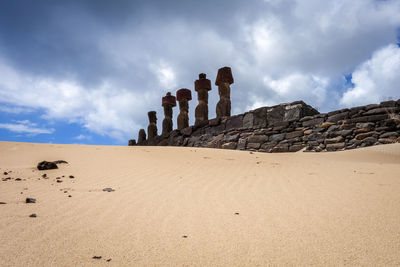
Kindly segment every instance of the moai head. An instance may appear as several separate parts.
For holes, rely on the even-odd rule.
[[[150,123],[154,123],[156,124],[157,122],[156,111],[150,111],[149,113],[148,111],[148,115],[149,121]]]
[[[206,74],[204,73],[200,73],[199,75],[199,79],[195,81],[195,90],[198,94],[198,98],[199,102],[202,101],[203,101],[206,103],[208,103],[208,91],[212,90],[211,89],[211,82],[210,80],[206,78]]]
[[[174,95],[173,97],[169,91],[162,99],[162,105],[164,109],[164,113],[165,117],[172,118],[172,108],[176,106],[176,99]]]
[[[224,83],[228,83],[229,85],[234,83],[234,80],[232,75],[231,68],[229,67],[223,67],[218,70],[217,79],[216,77],[215,85],[219,86],[223,84]]]
[[[181,112],[184,111],[188,112],[189,107],[188,105],[188,101],[190,101],[192,99],[191,92],[189,89],[183,88],[177,91],[176,97],[179,103],[180,110]]]

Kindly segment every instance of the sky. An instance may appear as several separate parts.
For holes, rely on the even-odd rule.
[[[2,0],[0,4],[0,141],[10,141],[77,144],[126,145],[129,139],[136,139],[140,128],[147,128],[148,122],[147,111],[156,110],[158,117],[158,130],[160,134],[163,115],[160,99],[168,92],[175,94],[180,87],[192,89],[193,100],[189,102],[190,125],[194,123],[194,110],[197,104],[197,96],[193,85],[199,73],[206,73],[213,86],[209,94],[209,118],[215,117],[215,106],[219,99],[218,89],[214,84],[218,69],[230,65],[235,81],[231,86],[232,115],[260,107],[301,100],[323,112],[387,100],[400,98],[400,0],[207,0],[153,0],[72,0],[68,1],[46,0]],[[174,110],[174,129],[179,111],[177,106]]]

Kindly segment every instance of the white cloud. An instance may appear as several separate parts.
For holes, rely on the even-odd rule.
[[[10,131],[18,133],[27,133],[32,135],[41,134],[52,134],[54,131],[54,129],[48,129],[35,127],[38,125],[27,120],[22,120],[24,121],[17,121],[17,123],[0,123],[0,128],[9,130]]]
[[[89,136],[81,134],[77,136],[73,139],[80,140],[91,140],[92,138],[92,136]]]
[[[395,45],[389,45],[375,52],[370,59],[361,64],[354,72],[352,76],[352,83],[354,84],[354,88],[348,89],[343,95],[340,102],[341,104],[346,106],[359,105],[371,103],[376,103],[389,98],[400,99],[400,48]]]
[[[172,67],[162,60],[158,63],[160,64],[156,64],[150,63],[150,68],[154,73],[159,83],[159,84],[164,90],[169,91],[176,89],[177,84],[175,71]]]

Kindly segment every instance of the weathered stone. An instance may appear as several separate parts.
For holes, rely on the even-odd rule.
[[[266,127],[267,123],[267,108],[265,107],[257,109],[253,111],[252,110],[253,116],[253,126],[256,127]]]
[[[353,130],[343,130],[336,132],[343,137],[344,137],[348,136],[352,134]]]
[[[306,116],[302,118],[298,121],[302,122],[310,120],[314,118],[314,116]]]
[[[242,150],[246,149],[247,139],[245,138],[241,138],[238,140],[237,147],[236,149],[241,150]]]
[[[274,123],[284,121],[285,112],[285,108],[281,105],[277,106],[270,108],[267,109],[267,124],[269,125],[273,125]]]
[[[372,122],[384,120],[387,118],[387,114],[382,114],[384,115],[372,115],[360,117],[353,118],[349,120],[351,123],[368,122]]]
[[[371,136],[369,137],[368,137],[362,140],[362,144],[367,145],[365,146],[369,146],[373,145],[377,142],[377,138]]]
[[[343,142],[341,143],[335,143],[327,144],[326,146],[326,150],[329,151],[333,151],[341,149],[345,147],[345,143]]]
[[[338,137],[327,139],[325,139],[324,144],[332,144],[341,142],[345,139],[341,136],[336,136]]]
[[[382,144],[386,144],[395,143],[396,142],[396,138],[392,137],[393,138],[380,138],[379,137],[378,142]]]
[[[224,141],[227,142],[236,142],[239,138],[239,133],[231,135],[225,135],[224,137]]]
[[[377,108],[380,106],[377,104],[368,104],[370,105],[366,105],[365,108],[366,111]]]
[[[237,144],[236,142],[231,142],[223,144],[221,148],[224,149],[235,149]]]
[[[396,132],[386,132],[388,133],[384,133],[379,136],[381,138],[397,137],[400,135]]]
[[[320,127],[323,128],[327,128],[333,125],[335,125],[335,123],[331,122],[325,122],[321,124]]]
[[[313,130],[309,129],[304,131],[304,135],[308,135],[312,133],[312,131]]]
[[[220,118],[216,118],[209,120],[209,126],[216,126],[220,124]]]
[[[272,141],[282,141],[285,137],[286,133],[280,133],[282,134],[277,134],[271,135],[269,140]]]
[[[180,130],[181,134],[183,134],[185,136],[190,136],[192,134],[193,128],[192,126],[188,127],[187,127]]]
[[[289,145],[287,144],[279,144],[273,148],[268,152],[273,153],[277,153],[288,152],[289,150]]]
[[[268,136],[262,135],[253,135],[255,136],[251,136],[248,138],[248,142],[251,143],[263,143],[268,141]]]
[[[235,129],[241,128],[243,125],[243,116],[241,115],[237,115],[229,118],[226,123],[226,130]]]
[[[301,150],[306,146],[299,144],[301,145],[295,145],[297,144],[293,145],[289,147],[289,152],[296,152]]]
[[[348,118],[349,116],[349,112],[345,112],[336,114],[332,115],[329,115],[329,112],[328,115],[329,117],[327,118],[327,122],[335,122],[343,120]]]
[[[306,121],[305,121],[301,124],[305,127],[309,127],[321,124],[322,122],[323,124],[324,119],[322,118],[316,118]]]
[[[294,132],[290,132],[286,133],[286,139],[290,139],[302,136],[303,135],[303,131],[292,131]]]
[[[382,107],[378,108],[372,109],[364,113],[363,115],[371,115],[380,114],[397,113],[399,110],[399,108],[395,107]]]
[[[378,136],[379,134],[377,132],[373,131],[374,132],[360,133],[355,136],[356,141],[357,140],[362,140],[368,137],[373,136]]]
[[[247,145],[247,149],[259,149],[260,147],[260,143],[248,143]]]
[[[247,114],[246,112],[243,118],[243,127],[247,128],[251,128],[253,127],[254,117],[253,113],[252,112],[248,112]]]
[[[384,101],[380,103],[380,106],[383,107],[395,107],[396,105],[396,101],[392,100],[388,100],[390,101]]]

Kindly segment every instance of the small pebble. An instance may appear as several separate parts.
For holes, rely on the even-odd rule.
[[[113,259],[110,259],[112,258],[108,259],[105,261],[109,262]]]
[[[91,258],[96,259],[101,259],[103,257],[101,256],[94,256]]]
[[[42,178],[46,178],[47,176],[47,174],[43,174],[42,177]]]
[[[21,181],[23,179],[19,178],[16,178],[15,181]]]
[[[36,199],[32,198],[26,198],[26,203],[36,203]]]
[[[38,217],[37,216],[35,213],[30,215],[29,216],[29,217],[34,218]]]
[[[184,235],[181,237],[186,238],[189,236]]]
[[[57,183],[61,183],[63,181],[61,180],[57,180]]]
[[[68,195],[68,197],[72,197],[72,195]]]
[[[235,213],[235,215],[239,215],[239,213]]]
[[[76,178],[72,175],[70,175],[69,178],[74,179],[72,178]]]
[[[5,175],[8,175],[8,173],[6,172],[2,173]]]
[[[6,204],[6,202],[0,202],[0,204]]]

